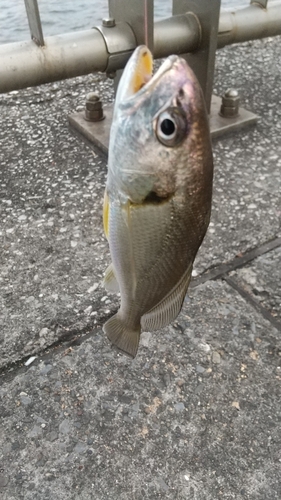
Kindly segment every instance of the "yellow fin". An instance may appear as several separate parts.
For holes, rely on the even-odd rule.
[[[110,292],[113,292],[118,293],[119,291],[119,286],[115,273],[114,268],[112,262],[106,269],[103,281],[103,285],[106,290]]]
[[[106,189],[104,194],[103,213],[103,222],[104,232],[107,239],[108,239],[109,229],[109,211],[110,207],[109,204],[109,200]]]
[[[192,262],[175,287],[166,295],[162,301],[144,315],[142,316],[141,321],[141,326],[144,331],[149,331],[158,330],[162,328],[167,325],[177,317],[181,309],[191,278],[192,266]]]
[[[139,343],[140,335],[140,327],[134,330],[128,327],[121,319],[117,313],[104,324],[103,329],[111,343],[115,345],[117,348],[135,358],[137,352]]]

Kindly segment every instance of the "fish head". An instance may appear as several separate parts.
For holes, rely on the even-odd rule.
[[[175,55],[170,55],[152,77],[153,60],[152,55],[146,46],[139,46],[132,55],[121,77],[116,97],[109,147],[107,190],[110,196],[137,204],[165,199],[181,192],[192,193],[204,188],[204,182],[212,184],[212,155],[207,115],[204,100],[200,86],[193,72],[184,59]]]

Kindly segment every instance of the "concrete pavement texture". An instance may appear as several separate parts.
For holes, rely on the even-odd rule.
[[[217,52],[215,92],[220,95],[229,87],[238,88],[243,106],[261,116],[257,126],[220,138],[213,143],[215,164],[213,211],[210,227],[195,264],[195,278],[178,320],[159,332],[143,333],[137,358],[132,360],[112,349],[102,331],[102,324],[118,308],[118,297],[105,292],[101,285],[103,273],[109,262],[109,249],[102,230],[101,210],[106,171],[106,158],[71,132],[68,127],[68,113],[81,110],[88,91],[98,91],[105,103],[113,100],[112,82],[101,75],[93,75],[15,92],[0,96],[1,109],[0,140],[1,251],[0,256],[1,303],[0,314],[1,383],[0,390],[0,495],[4,500],[93,499],[152,500],[157,498],[207,500],[276,500],[281,498],[281,328],[280,312],[281,226],[281,111],[280,88],[281,66],[280,37],[228,47]]]

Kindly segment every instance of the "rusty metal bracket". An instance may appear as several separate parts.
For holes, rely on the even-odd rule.
[[[125,65],[136,46],[136,39],[133,30],[127,22],[117,22],[112,18],[102,20],[104,25],[95,28],[102,34],[105,43],[108,54],[109,54],[107,66],[105,70],[108,74],[116,70],[116,68],[124,68]],[[109,19],[113,22],[108,23]]]
[[[178,22],[182,20],[192,22],[192,32],[198,37],[192,52],[183,55],[194,71],[202,87],[208,111],[210,112],[210,129],[212,137],[218,137],[226,133],[257,122],[258,117],[243,108],[239,108],[239,99],[237,97],[233,107],[233,95],[230,106],[226,95],[223,104],[220,97],[212,96],[215,56],[218,40],[218,30],[221,0],[173,0],[173,20],[166,25],[167,33],[174,33]],[[99,29],[102,34],[110,56],[106,71],[114,77],[116,89],[123,70],[113,71],[117,68],[115,57],[123,56],[124,46],[124,39],[121,34],[122,30],[130,28],[131,33],[124,38],[131,39],[132,47],[145,43],[153,51],[154,47],[153,18],[153,1],[145,0],[131,0],[128,4],[127,0],[109,0],[109,18],[103,21],[103,26]],[[108,149],[110,129],[113,109],[113,104],[104,108],[105,121],[97,123],[86,121],[84,112],[70,115],[69,120],[71,126],[81,135],[107,153]],[[121,29],[120,34],[120,46],[116,45],[116,28],[120,22]],[[157,34],[154,41],[159,44]],[[263,0],[256,0],[264,4]],[[113,64],[109,64],[112,57]]]

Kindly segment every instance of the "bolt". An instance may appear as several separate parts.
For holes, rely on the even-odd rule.
[[[104,119],[105,117],[103,113],[102,101],[100,99],[98,95],[92,92],[88,94],[87,94],[86,98],[85,115],[86,120],[91,121],[100,121]]]
[[[228,89],[225,93],[225,97],[228,98],[234,98],[238,97],[238,91],[235,89]]]
[[[115,20],[114,18],[104,18],[102,21],[102,25],[103,27],[107,27],[110,28],[115,26],[116,25]]]
[[[224,117],[228,118],[232,118],[238,116],[239,110],[239,105],[240,99],[238,91],[235,89],[228,89],[222,98],[222,102],[219,114]]]

